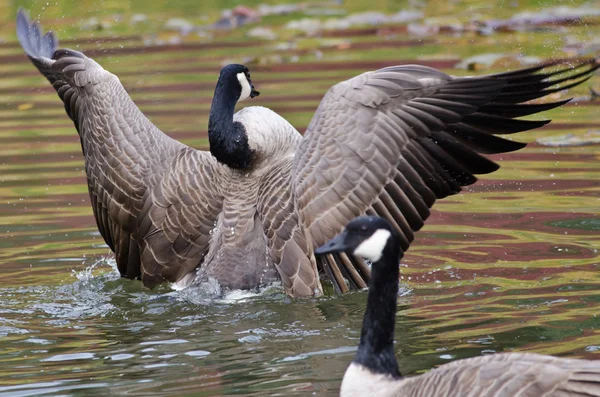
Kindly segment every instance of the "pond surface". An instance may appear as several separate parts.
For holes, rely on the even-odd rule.
[[[24,6],[47,27],[55,30],[65,46],[81,49],[119,76],[141,109],[167,134],[197,148],[207,149],[207,117],[213,88],[221,65],[232,61],[248,63],[260,97],[248,104],[272,107],[303,132],[323,93],[334,83],[370,69],[407,62],[431,65],[457,75],[468,72],[455,66],[469,56],[496,53],[470,65],[476,74],[515,68],[526,60],[518,55],[547,58],[598,52],[598,17],[586,10],[584,20],[554,20],[519,31],[472,28],[471,19],[507,18],[526,10],[543,17],[559,3],[531,1],[433,1],[424,6],[414,2],[371,1],[348,4],[314,3],[230,31],[205,28],[219,19],[222,7],[239,3],[206,1],[200,9],[193,1],[172,2],[0,1],[0,351],[0,396],[60,395],[65,396],[120,395],[148,396],[277,395],[337,395],[344,371],[356,349],[367,294],[363,292],[312,299],[291,300],[276,287],[255,295],[232,292],[216,302],[204,299],[196,290],[174,292],[165,287],[150,291],[117,275],[112,255],[96,229],[88,197],[79,140],[54,91],[26,59],[15,41],[14,20],[18,6]],[[570,93],[577,101],[543,115],[555,121],[544,128],[518,135],[516,139],[532,143],[519,152],[493,156],[503,167],[460,194],[437,203],[432,215],[403,260],[396,349],[402,372],[410,376],[455,359],[512,350],[600,359],[600,146],[597,141],[599,101],[590,101],[588,89],[600,85],[598,76]],[[373,8],[397,19],[353,24],[341,18]],[[588,145],[547,147],[535,141],[564,143],[566,133],[582,139]],[[258,25],[272,28],[259,38],[248,37]],[[295,24],[309,32],[285,28],[289,21],[310,20]],[[398,13],[402,9],[422,12],[424,17]],[[571,1],[568,6],[575,11],[585,2]],[[552,99],[567,98],[561,92]]]

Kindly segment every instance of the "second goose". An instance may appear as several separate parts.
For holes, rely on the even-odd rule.
[[[222,70],[214,92],[209,121],[210,151],[196,150],[166,136],[141,113],[117,78],[81,52],[60,48],[53,33],[42,34],[39,24],[30,22],[26,12],[20,9],[17,18],[18,40],[31,61],[55,88],[79,134],[83,152],[90,198],[98,229],[116,255],[117,268],[124,277],[141,279],[148,288],[166,280],[180,287],[213,279],[226,288],[253,288],[279,279],[290,296],[308,296],[323,293],[321,279],[328,279],[339,292],[366,287],[371,271],[364,261],[339,253],[316,258],[312,251],[339,232],[348,221],[361,214],[380,215],[389,221],[400,238],[400,248],[405,251],[426,219],[435,200],[451,195],[477,180],[474,175],[494,172],[499,166],[480,154],[509,152],[526,145],[497,137],[542,126],[548,122],[516,119],[559,106],[567,101],[539,104],[525,103],[582,83],[600,66],[594,59],[560,67],[556,62],[507,73],[469,78],[450,76],[437,70],[419,65],[394,66],[362,74],[329,88],[316,111],[303,138],[284,118],[264,107],[247,107],[234,114],[235,103],[257,95],[245,65],[229,65]]]
[[[551,356],[523,353],[502,353],[455,361],[441,366],[420,376],[405,378],[401,376],[394,353],[393,346],[398,287],[401,237],[392,225],[378,217],[360,217],[351,221],[342,233],[315,251],[319,255],[343,252],[369,259],[372,263],[372,273],[358,350],[355,358],[345,372],[340,393],[341,397],[494,397],[600,397],[600,361],[556,358]]]

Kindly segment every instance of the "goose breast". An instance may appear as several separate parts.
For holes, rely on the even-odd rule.
[[[219,282],[219,286],[231,289],[250,289],[274,281],[279,278],[269,251],[267,239],[257,207],[259,196],[260,180],[244,170],[232,170],[223,186],[224,194],[223,206],[211,235],[209,250],[205,259],[205,264],[200,268],[195,283],[201,283],[211,278]]]
[[[241,109],[234,116],[234,122],[240,122],[244,127],[248,136],[250,148],[255,151],[254,168],[270,168],[274,160],[281,159],[288,156],[293,155],[300,143],[302,138],[301,134],[285,119],[275,112],[267,108],[259,106],[252,106]]]

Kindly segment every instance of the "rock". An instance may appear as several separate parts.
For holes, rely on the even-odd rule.
[[[600,131],[588,131],[583,134],[578,135],[574,134],[568,134],[559,136],[540,138],[536,139],[536,143],[545,146],[555,147],[576,146],[580,146],[587,145],[596,144],[600,143]]]
[[[196,34],[199,38],[211,40],[213,37],[212,33],[206,31],[201,29],[199,29],[196,33]]]
[[[305,8],[305,4],[282,4],[276,5],[260,4],[257,9],[258,14],[262,16],[275,15],[284,15],[300,11]]]
[[[254,28],[249,30],[246,34],[246,36],[252,38],[256,38],[264,40],[274,40],[278,38],[278,37],[273,31],[273,30],[267,27],[256,27]]]
[[[593,55],[600,53],[600,37],[582,40],[577,37],[569,37],[569,36],[565,38],[565,45],[562,50],[570,57],[577,57]]]
[[[533,12],[527,11],[516,14],[509,19],[516,22],[521,21],[525,23],[529,21],[549,21],[556,20],[558,21],[568,19],[575,19],[596,16],[600,16],[600,8],[588,6],[586,5],[576,8],[565,6],[558,6]]]
[[[424,13],[420,11],[404,10],[392,15],[388,19],[388,23],[395,23],[400,24],[414,21],[422,19],[424,17]]]
[[[91,17],[91,18],[81,21],[80,26],[82,30],[97,30],[99,31],[108,29],[112,27],[112,23],[108,21],[102,20],[100,20],[96,17]]]
[[[496,53],[489,53],[473,56],[465,59],[455,65],[455,67],[473,71],[483,70],[496,67],[509,68],[515,68],[533,65],[541,62],[541,59],[533,56],[524,56],[516,54]]]
[[[331,18],[323,22],[321,20],[306,18],[300,20],[290,21],[285,27],[293,30],[300,30],[312,34],[316,33],[323,29],[330,30],[339,30],[348,29],[355,26],[378,26],[386,24],[402,24],[415,20],[422,19],[424,14],[420,11],[401,11],[395,14],[387,15],[380,12],[368,11],[370,12],[355,13],[342,18]]]
[[[309,34],[315,33],[321,30],[323,25],[321,21],[317,19],[311,18],[305,18],[298,20],[294,20],[287,23],[285,27],[290,30],[297,30],[302,31]]]
[[[195,27],[192,23],[182,18],[169,18],[165,24],[165,29],[173,31],[177,31],[184,35],[186,35],[193,31]]]
[[[231,30],[246,25],[246,24],[260,22],[261,17],[259,13],[255,10],[246,6],[240,5],[231,10],[224,10],[222,13],[222,18],[211,26],[216,29]]]
[[[411,23],[407,25],[407,31],[409,35],[423,37],[435,35],[439,33],[439,27],[434,25],[421,24],[417,23]]]
[[[236,6],[232,11],[232,15],[245,18],[255,21],[255,22],[260,21],[260,16],[259,12],[249,7],[242,5],[238,5],[240,6]]]
[[[346,11],[344,9],[326,8],[309,8],[311,9],[307,9],[303,12],[307,15],[314,16],[337,16],[346,14]]]
[[[276,44],[271,47],[275,51],[283,52],[292,50],[297,49],[298,46],[296,42],[289,41],[287,42],[281,42]]]
[[[328,30],[338,30],[349,29],[352,25],[349,21],[343,18],[331,18],[327,20],[326,20],[324,24],[322,26],[323,29]]]
[[[380,12],[370,11],[372,12],[367,12],[352,14],[345,18],[346,22],[350,23],[350,26],[361,25],[381,25],[389,22],[388,16]]]
[[[130,24],[134,25],[140,23],[146,22],[148,19],[148,17],[144,14],[135,14],[131,16],[130,20]]]
[[[583,6],[576,8],[565,6],[559,6],[532,12],[529,11],[518,13],[508,19],[498,20],[476,21],[477,31],[482,34],[489,34],[494,31],[503,31],[507,32],[516,31],[529,31],[552,27],[562,26],[566,26],[582,22],[582,19],[600,16],[600,7]]]

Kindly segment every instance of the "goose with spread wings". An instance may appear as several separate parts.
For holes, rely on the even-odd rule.
[[[510,152],[526,145],[496,136],[537,128],[549,122],[525,120],[518,118],[554,108],[567,102],[535,103],[527,102],[577,85],[588,79],[600,65],[595,59],[571,63],[553,62],[521,70],[479,77],[454,77],[432,68],[416,65],[393,66],[365,73],[332,86],[325,94],[303,136],[281,116],[263,107],[247,107],[234,114],[236,102],[258,95],[245,65],[229,65],[223,68],[216,85],[209,118],[209,151],[196,150],[166,136],[143,115],[116,77],[79,51],[58,48],[57,38],[50,32],[43,35],[39,23],[31,23],[25,10],[18,11],[17,32],[21,45],[32,62],[55,88],[80,136],[92,208],[101,235],[116,255],[117,268],[124,277],[141,279],[148,288],[164,281],[182,287],[215,279],[222,287],[250,289],[279,280],[290,296],[310,296],[323,293],[322,280],[328,280],[339,293],[366,287],[370,276],[368,263],[340,252],[316,258],[313,251],[343,229],[349,220],[362,214],[379,215],[391,223],[401,236],[401,249],[405,252],[428,216],[435,200],[451,195],[476,181],[475,175],[494,172],[499,166],[481,154]]]

